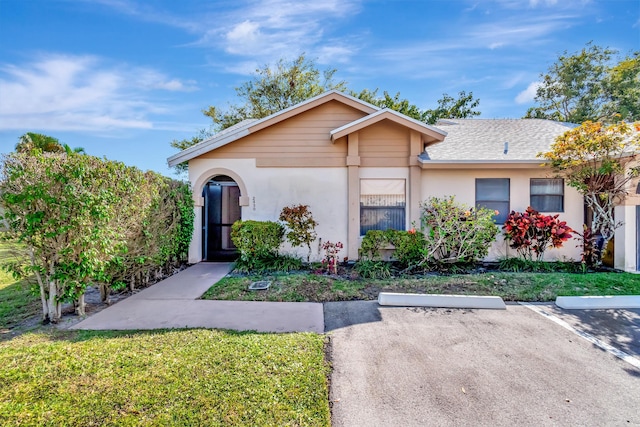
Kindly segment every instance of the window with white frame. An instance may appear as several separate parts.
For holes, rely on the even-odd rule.
[[[476,206],[494,210],[498,212],[493,218],[497,224],[503,224],[506,220],[510,211],[510,178],[476,178]]]
[[[404,230],[406,222],[406,213],[405,179],[360,179],[360,234],[363,235],[370,230],[385,230],[389,229]]]
[[[564,212],[564,180],[560,178],[532,178],[530,181],[530,206],[534,209],[540,212]]]

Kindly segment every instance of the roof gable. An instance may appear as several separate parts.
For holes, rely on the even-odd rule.
[[[347,135],[384,120],[389,120],[416,131],[420,133],[425,143],[431,143],[443,141],[447,132],[431,126],[390,109],[386,108],[363,117],[363,118],[344,125],[330,132],[331,140],[335,142],[338,139]]]
[[[351,96],[334,90],[324,93],[266,117],[261,119],[248,119],[218,133],[212,137],[180,152],[168,158],[168,162],[169,166],[174,166],[216,149],[251,134],[281,122],[289,118],[310,110],[331,101],[337,101],[368,114],[381,110],[380,108]]]

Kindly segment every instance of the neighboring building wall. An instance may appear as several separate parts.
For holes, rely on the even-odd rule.
[[[530,178],[546,178],[550,176],[541,167],[517,169],[493,169],[470,169],[466,168],[454,169],[424,169],[422,175],[422,201],[432,197],[442,197],[454,195],[457,201],[471,206],[475,206],[475,178],[510,178],[510,210],[523,211],[530,205]],[[581,195],[573,189],[565,185],[564,202],[564,212],[559,212],[559,219],[567,222],[572,229],[582,232],[582,226],[584,219],[583,200]],[[581,249],[576,247],[580,243],[575,240],[568,240],[561,249],[546,249],[545,260],[560,260],[567,259],[580,260]],[[516,251],[508,247],[500,232],[497,240],[492,246],[487,260],[494,260],[507,256],[516,256]],[[548,215],[556,214],[552,212],[544,212]]]

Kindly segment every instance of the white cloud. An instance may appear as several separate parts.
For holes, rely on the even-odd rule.
[[[235,10],[209,17],[205,20],[211,20],[210,25],[206,25],[197,45],[221,47],[227,53],[261,63],[273,61],[274,58],[292,58],[303,52],[307,53],[309,57],[318,58],[319,63],[327,63],[336,59],[340,62],[346,62],[357,50],[355,36],[351,35],[344,37],[337,41],[327,41],[324,34],[331,28],[333,20],[338,19],[358,13],[360,6],[360,0],[327,0],[315,2],[299,2],[288,0],[264,0],[260,1],[250,1]],[[219,22],[227,22],[227,25],[219,26]]]
[[[527,88],[519,93],[515,98],[515,102],[518,104],[525,104],[533,102],[536,95],[537,90],[541,83],[536,81],[529,84]]]
[[[153,114],[160,114],[168,112],[168,107],[153,101],[153,91],[186,91],[195,89],[194,83],[171,79],[154,70],[121,66],[105,66],[103,60],[92,56],[76,56],[52,55],[28,63],[0,65],[0,129],[100,130],[133,128],[148,129],[155,126],[149,117]]]

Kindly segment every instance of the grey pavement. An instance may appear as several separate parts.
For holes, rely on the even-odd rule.
[[[491,426],[640,425],[640,368],[621,360],[567,329],[573,327],[629,354],[636,362],[640,357],[640,310],[563,310],[552,304],[536,304],[536,310],[520,305],[508,305],[506,310],[451,309],[415,307],[381,307],[374,301],[337,302],[324,304],[226,301],[208,301],[196,299],[231,269],[230,263],[199,263],[76,324],[72,329],[148,329],[198,327],[271,332],[327,332],[330,338],[332,426],[457,426],[462,425]]]
[[[640,425],[640,370],[593,345],[589,342],[524,306],[510,304],[505,311],[461,309],[380,307],[374,302],[325,303],[326,328],[330,335],[332,368],[330,399],[332,404],[332,425],[337,426],[459,426],[464,425],[487,426],[527,425],[534,426],[585,426]],[[616,327],[619,342],[625,342],[640,329],[632,311],[624,328]],[[612,332],[604,320],[599,323],[602,337]],[[592,314],[592,319],[605,319],[606,313]],[[627,315],[609,313],[619,320]],[[576,327],[581,325],[580,319],[574,318]],[[547,309],[555,311],[552,303]],[[561,317],[567,313],[555,312]]]
[[[104,330],[135,330],[177,328],[195,328],[199,327],[240,330],[254,330],[260,332],[324,332],[324,320],[322,304],[314,303],[220,301],[204,300],[197,299],[215,283],[227,274],[231,267],[231,263],[199,263],[97,313],[71,327],[71,329]]]

